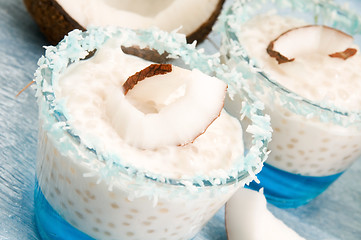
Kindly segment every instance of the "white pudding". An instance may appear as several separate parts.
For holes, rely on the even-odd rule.
[[[308,25],[301,20],[270,14],[266,14],[255,17],[244,24],[238,36],[247,53],[270,78],[289,91],[297,94],[305,99],[313,102],[322,106],[327,106],[331,109],[335,108],[344,112],[361,112],[361,75],[358,69],[361,63],[361,57],[359,53],[345,60],[337,58],[332,58],[317,51],[310,51],[298,54],[294,61],[280,64],[265,51],[269,43],[283,33],[293,28]],[[273,139],[269,146],[271,153],[266,163],[289,172],[310,176],[324,176],[336,174],[345,170],[361,153],[361,132],[357,127],[336,125],[332,120],[325,121],[311,115],[307,116],[296,114],[289,110],[281,103],[282,99],[274,99],[267,89],[261,96],[266,105],[266,111],[271,117],[271,123],[274,130]],[[301,41],[307,41],[307,35]]]
[[[59,125],[52,116],[44,100],[40,102],[39,150],[37,165],[37,173],[40,189],[51,206],[67,221],[73,226],[92,237],[98,239],[188,239],[194,236],[209,219],[244,182],[238,182],[216,186],[187,186],[166,182],[167,178],[177,179],[204,176],[227,178],[227,172],[238,165],[243,156],[242,128],[238,120],[232,117],[222,110],[219,117],[214,120],[199,137],[192,142],[182,145],[166,145],[148,149],[135,146],[121,132],[123,119],[117,117],[117,94],[124,94],[120,89],[129,76],[147,67],[151,63],[139,58],[124,54],[119,47],[108,44],[97,50],[92,58],[75,63],[68,67],[54,84],[55,101],[63,110],[72,134],[80,137],[82,144],[96,151],[98,155],[110,157],[119,156],[120,160],[116,163],[129,167],[129,174],[120,171],[111,176],[104,176],[105,172],[117,171],[112,162],[104,162],[94,156],[90,150],[78,145],[75,138],[65,132],[55,135],[53,131]],[[188,84],[180,84],[168,97],[157,98],[158,94],[141,95],[152,80],[157,81],[177,79],[181,81],[188,78],[202,78],[202,82],[219,81],[199,72],[174,67],[174,71],[163,75],[153,76],[140,82],[125,96],[142,114],[158,114],[165,106],[169,106],[186,95]],[[131,169],[160,176],[165,181],[157,181],[143,176],[138,178],[132,175]],[[66,141],[73,141],[73,149],[59,150],[57,144]],[[200,109],[199,113],[192,113],[195,121],[203,120],[205,109]],[[158,93],[167,91],[168,84],[160,84]],[[208,84],[199,89],[202,96],[207,96],[201,91],[210,91]],[[185,132],[193,128],[179,125]],[[189,114],[186,109],[178,114]],[[136,129],[128,128],[140,136]],[[200,108],[195,101],[192,107]],[[178,85],[171,83],[171,88]],[[145,101],[149,96],[152,101]],[[211,99],[207,104],[214,104]],[[150,90],[157,89],[150,86]]]

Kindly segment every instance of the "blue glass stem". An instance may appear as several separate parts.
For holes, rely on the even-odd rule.
[[[66,221],[53,209],[44,196],[36,180],[34,195],[35,207],[35,218],[37,226],[40,236],[43,240],[95,240],[74,227]]]
[[[268,164],[265,164],[261,172],[257,176],[261,183],[252,182],[248,187],[257,191],[261,188],[264,188],[264,193],[268,202],[280,208],[295,208],[306,204],[316,197],[328,188],[342,173],[340,173],[333,175],[322,177],[303,176],[298,174],[293,174],[276,168]]]

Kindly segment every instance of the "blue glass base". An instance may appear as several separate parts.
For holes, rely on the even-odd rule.
[[[331,184],[339,177],[342,173],[324,177],[315,177],[303,176],[298,174],[294,174],[278,169],[267,164],[265,164],[261,172],[257,176],[260,181],[260,185],[253,181],[253,182],[247,187],[257,191],[261,188],[264,188],[264,193],[268,202],[280,208],[295,208],[306,204],[323,192]]]
[[[67,222],[53,209],[45,198],[39,186],[37,180],[36,182],[34,195],[35,207],[35,219],[40,236],[44,240],[94,240],[94,239],[75,228]]]

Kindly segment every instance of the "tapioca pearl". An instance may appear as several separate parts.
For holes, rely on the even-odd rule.
[[[98,227],[94,227],[93,226],[92,231],[96,233],[100,232],[100,229]]]
[[[327,143],[330,142],[330,139],[328,138],[324,138],[321,140],[323,143]]]
[[[290,154],[286,154],[287,159],[290,159],[293,160],[297,158],[295,156]]]
[[[134,217],[134,216],[130,214],[126,214],[125,217],[125,218],[129,219],[133,219]]]
[[[64,181],[65,179],[65,177],[60,173],[58,174],[58,178],[60,181]]]
[[[305,151],[303,150],[298,150],[297,153],[302,156],[306,155],[305,154]]]
[[[111,222],[110,221],[107,225],[108,227],[114,229],[116,226],[117,225]]]
[[[161,213],[168,213],[169,211],[169,209],[165,208],[160,208],[159,211]]]
[[[298,130],[298,134],[303,135],[305,134],[305,131],[304,130],[300,130],[299,132]]]
[[[69,169],[71,173],[71,174],[75,175],[76,173],[76,171],[74,167],[70,167]]]
[[[287,125],[288,123],[286,119],[282,119],[281,122],[282,124]]]
[[[77,195],[82,196],[83,195],[81,191],[81,189],[80,191],[77,187],[75,190],[75,191]]]
[[[52,168],[55,170],[57,170],[58,167],[55,161],[53,161]]]
[[[55,187],[54,190],[57,196],[58,194],[58,196],[61,195],[61,192],[59,188],[57,187]]]
[[[349,146],[347,145],[343,145],[339,148],[344,149],[345,149]]]
[[[293,149],[295,147],[294,144],[288,144],[285,146],[289,149]]]
[[[110,204],[111,208],[115,209],[119,209],[121,207],[116,203],[114,202]]]
[[[149,221],[144,221],[143,220],[142,225],[146,226],[150,226],[151,224],[151,222]]]
[[[352,157],[352,155],[348,155],[344,157],[343,156],[342,161],[347,161],[351,159]]]
[[[305,168],[306,167],[306,163],[301,163],[300,165],[299,163],[299,168]]]
[[[196,207],[191,211],[194,212],[198,212],[202,209],[201,208],[200,206]]]
[[[96,199],[96,197],[93,193],[88,190],[85,190],[85,194],[89,199],[94,200]]]
[[[51,162],[51,157],[50,159],[49,155],[45,155],[45,161],[47,162]]]
[[[359,144],[354,144],[352,147],[352,148],[357,149],[361,147]]]
[[[112,232],[107,231],[104,231],[104,235],[109,236],[113,235],[110,233]],[[133,235],[128,235],[129,234],[133,232],[127,232],[127,235],[128,236],[134,236],[134,232]]]
[[[112,199],[116,199],[117,197],[115,193],[113,192],[108,192],[109,197]]]
[[[182,218],[187,214],[184,213],[182,213],[178,215],[177,214],[176,218]]]
[[[60,204],[63,209],[68,209],[67,205],[63,202],[60,203]]]
[[[147,219],[151,221],[156,220],[158,218],[155,216],[149,216]]]
[[[277,127],[276,127],[272,129],[274,130],[274,132],[280,133],[281,131],[281,129]]]
[[[282,156],[278,155],[277,154],[274,158],[275,161],[281,162],[282,160]]]
[[[173,237],[174,237],[180,234],[178,233],[180,232],[174,232],[169,235]]]
[[[148,234],[152,234],[155,233],[155,230],[153,229],[149,229],[146,231]]]
[[[54,148],[53,151],[54,156],[58,157],[60,155],[58,150]]]
[[[88,208],[85,208],[84,211],[89,214],[93,214],[93,211]]]
[[[182,229],[183,226],[182,225],[178,225],[178,227],[177,225],[175,229],[178,230]]]
[[[187,222],[192,219],[188,216],[187,216],[183,218],[183,221]]]
[[[134,209],[130,209],[131,214],[132,213],[136,213],[135,214],[139,212],[138,210],[133,208]]]
[[[95,218],[95,222],[100,225],[104,223],[103,222],[100,218],[96,217],[98,218]]]
[[[84,219],[84,217],[83,213],[78,212],[80,211],[75,211],[75,215],[80,219]]]
[[[97,184],[95,182],[91,182],[89,184],[88,182],[88,186],[91,188],[94,188]]]
[[[318,164],[313,163],[313,164],[308,165],[311,166],[309,167],[314,169],[316,168],[319,168],[321,166]]]
[[[284,116],[289,117],[293,115],[289,112],[289,111],[285,111],[284,114]]]
[[[50,198],[55,198],[55,194],[52,192],[50,192],[49,195]]]
[[[293,167],[295,165],[291,162],[287,162],[286,165],[288,167]]]
[[[293,143],[298,143],[300,141],[296,138],[292,138],[289,140]]]
[[[324,160],[325,162],[325,158],[323,157],[319,157],[318,160],[319,161],[323,162]]]
[[[329,151],[329,149],[325,147],[322,147],[318,150],[321,152],[325,152]]]
[[[71,185],[71,179],[70,181],[69,177],[65,177],[65,181],[70,185]]]
[[[279,145],[277,145],[276,148],[281,151],[284,149],[283,146]]]
[[[360,153],[361,152],[361,148],[353,148],[355,149],[351,152],[354,153]]]
[[[83,197],[82,199],[85,203],[89,203],[89,199],[87,197]]]
[[[128,222],[123,222],[122,225],[125,226],[129,226],[132,225]]]

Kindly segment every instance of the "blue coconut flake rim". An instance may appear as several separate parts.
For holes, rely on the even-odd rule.
[[[66,70],[69,65],[80,61],[87,57],[89,53],[101,47],[110,39],[116,39],[121,46],[128,47],[137,46],[142,49],[148,48],[157,50],[160,55],[165,52],[170,53],[168,57],[173,59],[181,58],[184,63],[207,74],[219,76],[222,80],[226,80],[229,76],[222,72],[225,70],[220,63],[219,54],[211,55],[204,54],[204,49],[196,49],[196,42],[187,45],[185,35],[174,32],[167,33],[156,29],[136,30],[114,27],[91,27],[86,31],[75,30],[71,32],[56,46],[45,47],[45,55],[38,60],[38,68],[35,73],[34,81],[38,84],[36,95],[39,105],[45,102],[46,108],[50,115],[48,130],[55,135],[64,137],[58,142],[63,150],[77,152],[79,158],[95,158],[106,164],[100,171],[101,178],[106,181],[115,177],[122,173],[137,179],[145,179],[153,182],[166,183],[171,185],[197,187],[226,185],[240,182],[247,184],[256,178],[255,176],[261,169],[268,154],[267,145],[271,138],[270,119],[262,113],[263,105],[258,102],[253,103],[253,99],[249,99],[243,103],[243,115],[247,115],[253,122],[249,130],[253,135],[253,144],[245,156],[240,156],[237,160],[235,166],[222,177],[216,177],[201,175],[188,178],[174,179],[165,177],[161,175],[139,170],[125,163],[120,156],[110,153],[98,152],[95,147],[86,145],[79,136],[75,134],[67,120],[66,108],[62,102],[57,101],[53,88],[62,73]],[[87,150],[87,154],[79,153],[80,149]]]
[[[242,44],[242,39],[239,35],[240,27],[247,21],[260,12],[270,10],[270,6],[275,10],[283,15],[304,17],[316,24],[323,24],[343,31],[351,35],[360,35],[361,31],[361,16],[349,9],[347,5],[339,5],[330,0],[305,0],[301,1],[295,0],[236,0],[225,10],[221,14],[214,30],[222,36],[222,40],[220,52],[229,66],[242,73],[241,78],[234,81],[242,81],[244,85],[248,85],[251,81],[255,82],[256,90],[263,93],[266,88],[269,88],[273,99],[278,98],[282,106],[294,113],[303,116],[308,119],[315,118],[323,122],[336,124],[345,127],[354,126],[361,130],[361,112],[357,111],[345,111],[329,103],[312,101],[305,98],[289,90],[281,85],[258,66],[256,59],[252,59],[247,53]]]

